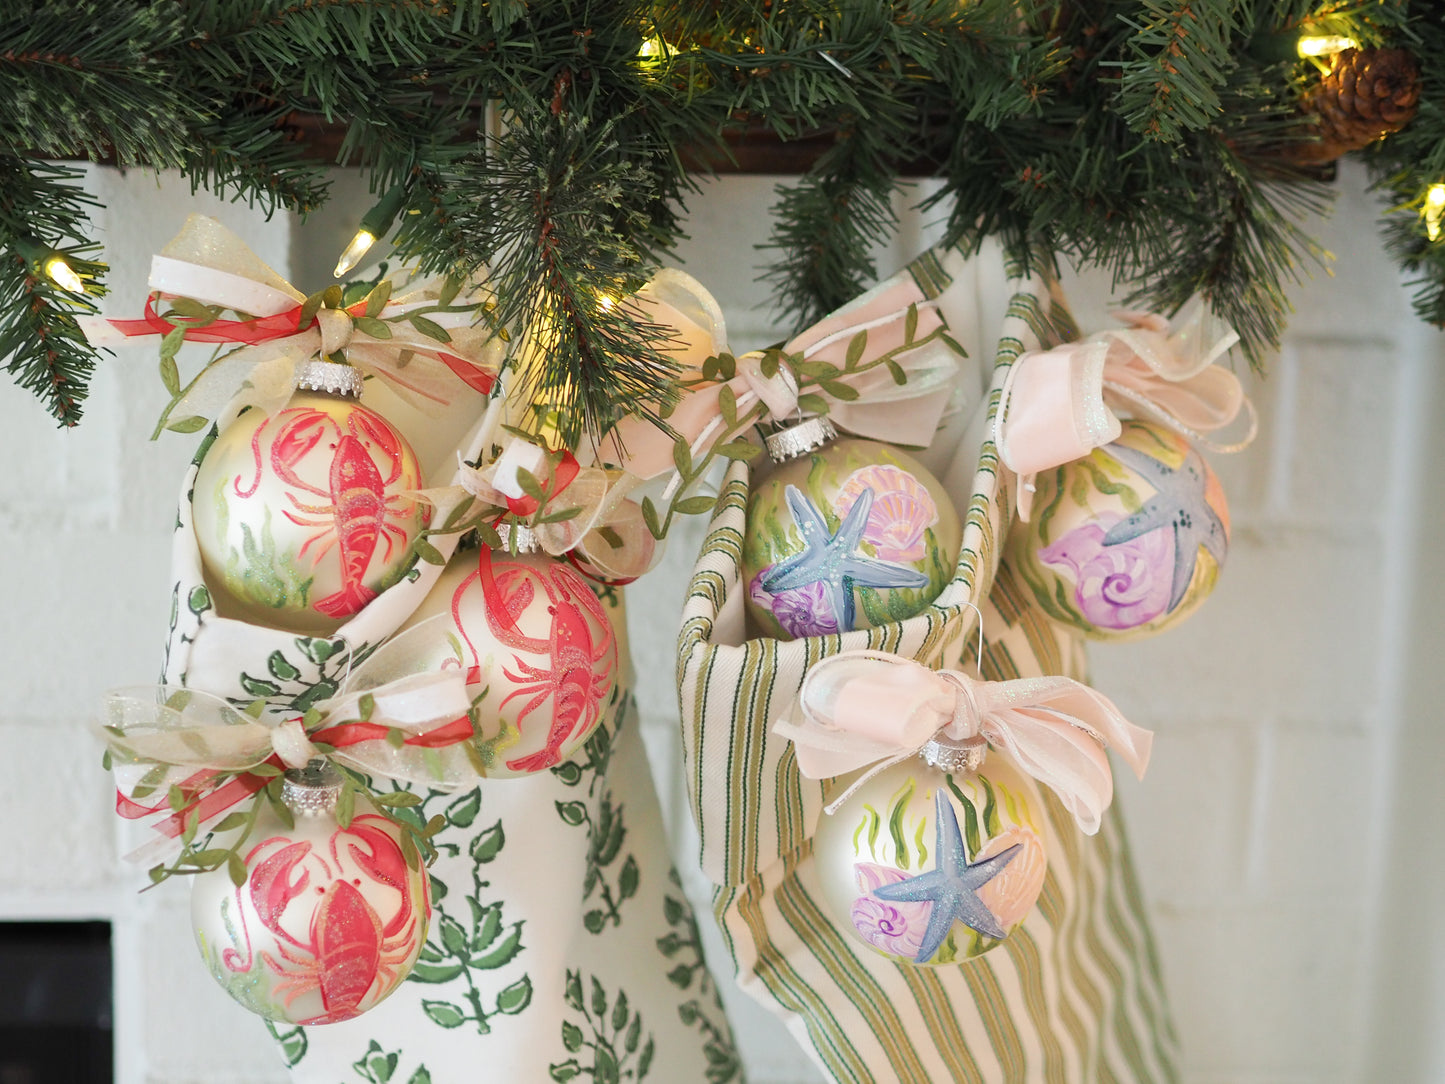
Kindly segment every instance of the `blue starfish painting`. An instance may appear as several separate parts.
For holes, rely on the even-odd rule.
[[[920,588],[929,584],[928,576],[920,571],[865,555],[858,550],[873,502],[872,490],[863,489],[835,533],[829,531],[824,516],[811,500],[793,485],[785,487],[785,499],[805,547],[803,551],[778,563],[762,580],[762,588],[770,593],[805,587],[814,583],[822,583],[841,631],[853,630],[855,617],[854,587],[889,588]]]
[[[1183,599],[1196,569],[1199,547],[1203,546],[1219,567],[1223,564],[1227,543],[1226,527],[1206,499],[1207,467],[1197,452],[1191,447],[1180,468],[1174,469],[1144,452],[1116,443],[1107,446],[1107,453],[1143,476],[1157,491],[1136,512],[1116,524],[1104,535],[1103,545],[1108,546],[1128,541],[1155,529],[1171,528],[1174,536],[1174,563],[1168,609],[1171,613]]]
[[[936,954],[956,920],[988,938],[1003,939],[1007,933],[977,894],[977,890],[1000,873],[1022,848],[1017,843],[984,860],[969,864],[955,810],[940,788],[935,793],[936,813],[935,820],[936,836],[935,869],[899,883],[880,886],[871,893],[877,898],[889,902],[932,902],[928,922],[922,943],[913,961],[923,964]]]

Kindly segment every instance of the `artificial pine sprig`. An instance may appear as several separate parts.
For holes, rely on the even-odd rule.
[[[0,30],[0,239],[8,252],[22,228],[64,251],[84,251],[92,233],[86,208],[71,215],[46,155],[180,170],[194,183],[272,209],[309,210],[325,198],[324,179],[293,138],[303,115],[345,128],[340,160],[366,169],[377,192],[405,183],[408,201],[395,241],[403,259],[465,274],[493,264],[509,321],[547,351],[523,365],[525,388],[544,400],[550,426],[570,439],[595,439],[635,400],[666,402],[672,377],[660,329],[630,320],[623,299],[681,237],[685,199],[694,186],[687,162],[726,160],[725,140],[745,125],[832,145],[775,209],[778,295],[799,323],[838,303],[874,275],[869,253],[895,229],[889,199],[901,174],[938,167],[935,207],[947,213],[947,240],[969,249],[996,235],[1015,259],[1105,264],[1138,298],[1173,299],[1192,286],[1241,327],[1250,359],[1261,363],[1284,323],[1284,284],[1314,250],[1287,218],[1318,195],[1317,181],[1290,166],[1280,147],[1314,137],[1300,104],[1320,70],[1276,47],[1307,32],[1351,36],[1366,46],[1405,46],[1419,59],[1423,87],[1416,119],[1361,154],[1398,208],[1386,228],[1392,253],[1420,277],[1419,311],[1445,317],[1445,262],[1421,212],[1430,185],[1445,183],[1442,24],[1427,0],[968,0],[711,0],[485,2],[225,0],[22,0]],[[11,269],[0,292],[0,362],[65,424],[76,422],[95,353],[67,333],[66,312],[84,303],[31,291]],[[88,291],[99,296],[103,266],[91,264]]]

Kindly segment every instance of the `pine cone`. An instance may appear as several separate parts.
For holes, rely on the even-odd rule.
[[[1415,115],[1421,90],[1418,62],[1407,48],[1347,49],[1335,56],[1330,70],[1313,90],[1307,92],[1301,104],[1305,114],[1318,116],[1318,142],[1301,142],[1289,148],[1288,157],[1299,163],[1325,163],[1403,128]]]

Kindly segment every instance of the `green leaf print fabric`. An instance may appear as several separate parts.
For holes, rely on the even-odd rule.
[[[1012,520],[1011,485],[992,443],[992,421],[1005,374],[1018,354],[1078,337],[1052,281],[1008,270],[989,250],[968,261],[955,251],[929,251],[904,273],[911,274],[978,367],[964,389],[972,420],[963,438],[945,432],[928,454],[941,463],[958,444],[944,481],[965,524],[962,548],[952,579],[932,605],[914,617],[865,630],[786,641],[746,637],[739,566],[748,490],[748,467],[732,465],[692,579],[683,616],[678,661],[686,778],[702,842],[702,868],[715,885],[714,907],[744,990],[779,1016],[829,1080],[860,1083],[1174,1081],[1173,1032],[1117,806],[1098,835],[1087,838],[1051,794],[1046,795],[1047,879],[1035,910],[999,949],[968,962],[935,968],[895,963],[835,927],[823,908],[813,839],[831,786],[801,777],[790,746],[769,731],[796,694],[810,664],[841,651],[867,648],[898,653],[934,667],[973,669],[981,612],[984,640],[982,676],[1003,679],[1048,673],[1082,677],[1083,653],[1079,643],[1032,608],[1010,567],[998,565],[1002,541]]]
[[[713,978],[703,959],[694,917],[673,869],[631,693],[622,682],[580,756],[524,778],[490,779],[471,789],[447,792],[399,784],[419,794],[420,804],[393,810],[420,826],[439,814],[446,824],[433,840],[441,854],[430,871],[434,907],[425,948],[408,981],[378,1007],[349,1021],[314,1027],[254,1024],[260,1042],[269,1027],[292,1080],[300,1084],[473,1084],[478,1080],[529,1082],[741,1081],[741,1068]],[[191,520],[190,495],[204,441],[183,483],[173,555],[173,603],[163,680],[246,703],[257,697],[298,714],[337,691],[347,675],[403,624],[435,581],[440,568],[421,562],[329,637],[300,636],[219,616],[203,576]],[[609,587],[601,592],[615,630],[627,627],[620,594]],[[478,456],[486,426],[480,421],[459,444],[465,458]],[[449,556],[455,536],[437,535],[436,547]],[[632,672],[624,650],[619,673]]]

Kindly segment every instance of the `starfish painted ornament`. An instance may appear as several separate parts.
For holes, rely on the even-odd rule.
[[[802,552],[782,561],[762,581],[762,588],[770,593],[822,584],[841,632],[853,630],[855,615],[854,587],[889,588],[920,588],[929,584],[928,576],[919,571],[869,556],[858,551],[873,502],[873,492],[863,489],[835,532],[830,532],[823,514],[799,488],[789,484],[785,490],[785,500],[805,548]]]
[[[1170,593],[1167,610],[1172,612],[1184,598],[1194,574],[1201,545],[1222,567],[1227,545],[1226,527],[1206,497],[1208,470],[1201,456],[1191,446],[1180,467],[1176,469],[1142,451],[1115,442],[1107,448],[1107,453],[1144,477],[1156,490],[1139,510],[1113,526],[1102,538],[1105,547],[1123,543],[1160,528],[1172,528],[1174,543],[1174,559]]]
[[[979,889],[1003,871],[1020,850],[1018,843],[978,863],[969,863],[955,810],[941,789],[935,790],[935,869],[898,883],[881,886],[873,890],[874,897],[887,902],[928,902],[932,904],[922,943],[915,958],[915,963],[924,964],[936,954],[956,920],[986,937],[1002,941],[1007,932],[977,894]]]

